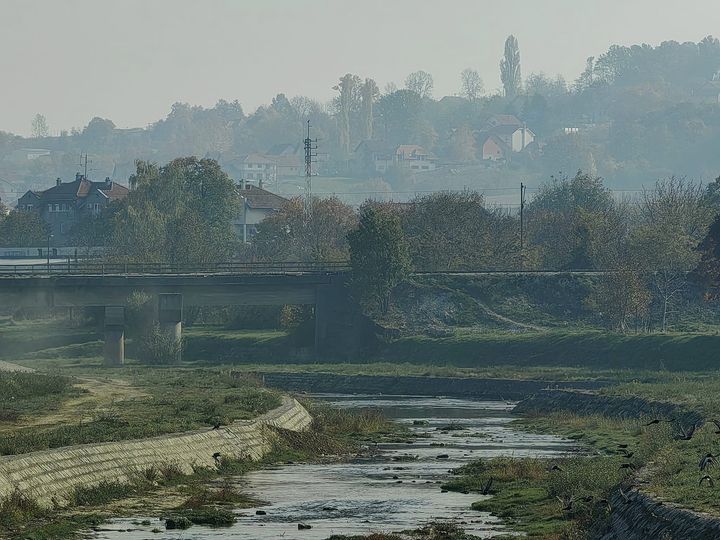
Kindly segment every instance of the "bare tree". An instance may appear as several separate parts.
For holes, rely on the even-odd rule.
[[[405,81],[405,88],[414,92],[422,98],[431,98],[434,84],[432,75],[424,71],[420,70],[412,73],[408,75]]]
[[[484,85],[482,79],[477,71],[469,68],[466,69],[461,72],[461,95],[462,95],[472,102],[476,101],[484,91]]]
[[[49,134],[49,128],[45,116],[39,113],[35,115],[35,116],[32,122],[32,134],[34,138],[47,137]]]
[[[522,82],[520,62],[520,55],[518,42],[514,35],[511,35],[506,39],[505,46],[504,56],[500,63],[501,80],[505,91],[505,96],[509,99],[513,99],[520,91]]]

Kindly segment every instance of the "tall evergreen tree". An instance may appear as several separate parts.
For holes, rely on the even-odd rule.
[[[512,99],[516,97],[520,91],[521,87],[521,78],[520,55],[518,42],[514,35],[511,35],[506,39],[504,56],[500,63],[501,80],[505,91],[505,95],[508,99]]]

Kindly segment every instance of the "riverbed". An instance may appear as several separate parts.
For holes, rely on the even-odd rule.
[[[549,457],[563,455],[573,451],[575,443],[554,436],[528,433],[514,428],[510,412],[514,406],[513,402],[401,396],[347,395],[324,394],[315,397],[342,408],[380,408],[389,417],[407,426],[419,436],[402,443],[387,444],[368,442],[366,455],[347,463],[317,464],[292,464],[255,471],[234,480],[245,493],[269,503],[255,508],[237,510],[238,520],[232,527],[217,529],[195,526],[186,531],[165,531],[161,520],[139,516],[113,520],[91,537],[98,540],[193,539],[203,540],[300,538],[311,540],[323,540],[334,534],[368,534],[374,532],[394,532],[415,528],[431,521],[451,521],[459,524],[469,533],[484,538],[509,532],[497,518],[486,513],[470,510],[471,503],[482,499],[483,495],[443,492],[440,485],[451,476],[449,471],[478,458],[503,456],[524,457]],[[310,525],[312,529],[298,530],[298,523]],[[147,518],[151,525],[137,525]],[[151,533],[154,528],[162,529],[160,533]]]

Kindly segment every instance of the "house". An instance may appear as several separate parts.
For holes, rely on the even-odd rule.
[[[241,158],[239,170],[242,179],[253,180],[260,182],[274,183],[277,178],[277,168],[273,159],[262,154],[258,153],[251,153]]]
[[[356,147],[354,151],[359,168],[368,173],[384,173],[394,163],[393,151],[384,141],[372,139],[363,141]]]
[[[511,149],[502,139],[495,135],[491,134],[486,138],[482,144],[482,160],[488,160],[497,161],[505,159],[509,156],[512,151]]]
[[[487,120],[485,128],[478,133],[479,142],[482,149],[482,160],[508,160],[513,153],[521,152],[535,141],[535,135],[526,125],[513,115],[494,115]]]
[[[90,181],[78,172],[73,182],[64,182],[58,177],[55,186],[43,191],[27,191],[18,201],[16,209],[20,211],[37,211],[49,226],[53,237],[53,245],[61,247],[67,245],[72,227],[77,224],[84,215],[97,215],[113,201],[125,198],[129,192],[128,188],[107,178],[100,182]]]
[[[258,225],[270,215],[280,210],[288,200],[267,190],[263,189],[261,180],[257,186],[243,180],[238,187],[239,194],[241,198],[242,202],[240,214],[234,222],[235,228],[238,236],[242,238],[244,243],[257,233]]]
[[[400,145],[394,148],[388,146],[382,141],[368,140],[360,143],[355,150],[355,154],[362,163],[365,169],[379,173],[385,173],[391,166],[397,166],[410,171],[417,172],[429,171],[437,168],[438,158],[418,145]]]
[[[417,145],[401,145],[396,148],[394,155],[395,163],[401,167],[401,168],[417,172],[433,170],[437,169],[437,164],[438,158],[421,146]]]

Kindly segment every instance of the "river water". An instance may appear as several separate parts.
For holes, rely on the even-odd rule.
[[[460,524],[467,532],[484,538],[509,532],[496,518],[486,513],[470,510],[471,503],[482,499],[483,495],[442,492],[440,484],[451,476],[448,471],[478,458],[503,456],[524,457],[549,457],[566,454],[573,450],[574,442],[553,436],[527,433],[513,428],[510,412],[515,404],[499,401],[476,401],[456,399],[401,396],[320,395],[316,397],[342,408],[381,408],[387,416],[407,425],[420,436],[407,443],[378,444],[369,443],[370,455],[347,463],[317,464],[294,464],[251,472],[236,481],[243,491],[269,504],[254,508],[238,510],[238,521],[233,527],[215,529],[196,525],[185,531],[164,531],[161,520],[140,516],[113,520],[91,537],[100,540],[190,539],[209,540],[244,539],[253,540],[287,538],[292,539],[323,540],[334,534],[368,534],[374,532],[394,532],[415,528],[431,521],[452,521]],[[312,525],[311,529],[298,531],[298,523]],[[137,525],[143,519],[150,519],[150,526]],[[150,533],[153,528],[162,529],[162,533]],[[443,430],[450,424],[456,429]]]

